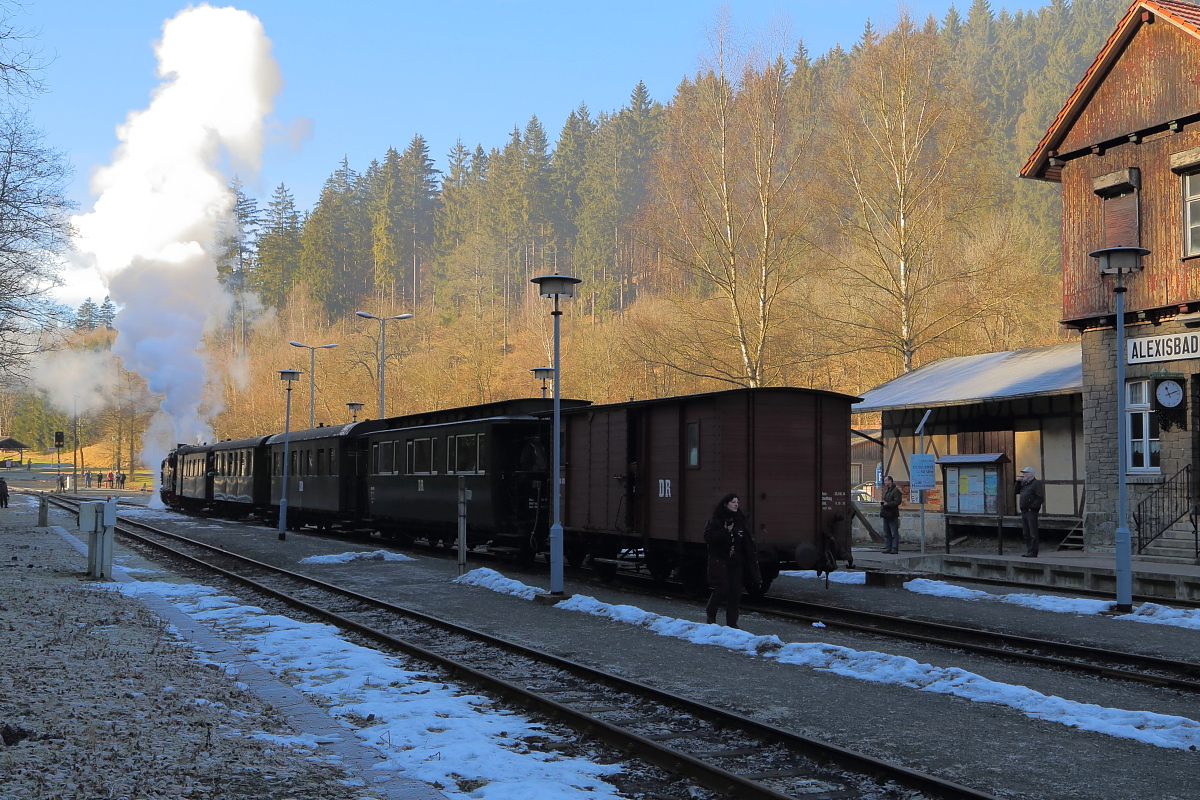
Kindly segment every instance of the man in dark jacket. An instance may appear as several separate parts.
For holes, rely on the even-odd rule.
[[[1020,498],[1018,503],[1021,516],[1023,533],[1027,543],[1027,552],[1021,557],[1032,558],[1037,557],[1039,548],[1038,514],[1045,501],[1045,492],[1043,482],[1037,479],[1033,468],[1026,467],[1022,469],[1016,484],[1015,493]]]
[[[726,622],[729,627],[738,628],[740,596],[746,583],[755,589],[761,582],[756,548],[747,518],[741,510],[738,495],[730,492],[718,502],[703,532],[708,552],[707,578],[714,588],[706,609],[706,619],[709,624],[715,624],[718,610],[723,603],[726,608]]]
[[[899,541],[899,508],[902,502],[902,494],[898,486],[896,486],[891,476],[887,476],[884,480],[884,492],[881,500],[880,517],[883,525],[884,541],[884,553],[891,554],[897,554]]]

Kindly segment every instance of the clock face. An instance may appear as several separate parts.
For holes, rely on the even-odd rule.
[[[1184,397],[1184,393],[1183,389],[1177,381],[1171,380],[1163,380],[1158,383],[1156,391],[1156,398],[1161,406],[1169,408],[1173,408],[1180,405]]]

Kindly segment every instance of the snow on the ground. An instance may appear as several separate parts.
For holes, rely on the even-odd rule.
[[[865,584],[866,572],[842,572],[836,571],[828,574],[829,583],[852,584],[860,585]],[[819,576],[815,570],[786,570],[779,572],[780,576],[784,576],[809,579],[824,578],[824,576]]]
[[[501,593],[517,596],[531,601],[536,594],[548,594],[547,590],[526,585],[517,581],[506,578],[497,571],[487,568],[477,568],[453,579],[457,583],[477,586]]]
[[[905,588],[916,593],[967,600],[992,600],[1051,612],[1095,615],[1111,611],[1116,605],[1114,601],[1096,600],[1016,593],[1000,595],[966,588],[940,581],[925,579],[915,579],[904,583]],[[1180,609],[1147,602],[1138,607],[1130,614],[1112,617],[1117,620],[1169,625],[1200,631],[1200,609]]]
[[[297,690],[311,697],[336,717],[350,717],[359,727],[357,735],[387,759],[378,768],[403,770],[406,776],[445,787],[444,791],[454,795],[456,785],[475,782],[461,794],[492,800],[539,800],[543,798],[619,798],[615,788],[599,778],[622,771],[620,765],[601,765],[556,754],[530,750],[521,740],[533,736],[557,739],[520,714],[492,708],[492,700],[425,677],[400,665],[402,660],[343,640],[334,627],[271,614],[205,586],[145,582],[119,585],[116,589],[127,594],[152,593],[163,596],[190,616],[209,625],[242,650],[248,658],[275,674],[288,673]]]
[[[611,605],[582,594],[557,603],[554,608],[577,611],[645,628],[655,633],[703,645],[720,646],[750,655],[757,655],[861,680],[898,685],[917,690],[951,695],[970,700],[1008,706],[1032,718],[1056,722],[1076,728],[1139,741],[1164,748],[1185,749],[1200,747],[1200,722],[1178,716],[1110,708],[1046,695],[1027,687],[997,682],[961,669],[937,667],[908,658],[874,651],[863,651],[822,643],[784,643],[777,635],[761,636],[743,630],[668,617],[627,605]]]
[[[1148,602],[1142,604],[1130,614],[1115,617],[1120,620],[1146,623],[1170,625],[1196,630],[1200,630],[1200,609],[1179,609]]]
[[[305,564],[342,564],[357,561],[404,562],[416,561],[416,559],[403,554],[381,551],[358,551],[306,557],[298,563]]]

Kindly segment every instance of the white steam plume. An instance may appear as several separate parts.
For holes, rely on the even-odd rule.
[[[73,260],[90,262],[107,281],[113,301],[123,308],[117,316],[114,352],[164,398],[145,437],[142,458],[153,469],[171,445],[211,436],[211,429],[199,411],[206,379],[206,365],[200,350],[205,326],[224,317],[230,302],[218,283],[212,251],[219,222],[230,215],[233,201],[224,169],[258,170],[266,118],[282,82],[260,21],[246,11],[202,5],[186,9],[164,23],[162,39],[155,46],[161,82],[146,110],[131,112],[116,132],[120,142],[109,165],[94,172],[91,189],[98,197],[92,212],[73,219],[78,233]]]

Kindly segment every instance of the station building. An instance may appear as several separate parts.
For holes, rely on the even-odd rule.
[[[1024,178],[1060,183],[1062,201],[1062,324],[1080,331],[1082,348],[1082,416],[1087,490],[1082,504],[1084,540],[1088,551],[1110,550],[1117,521],[1117,391],[1126,393],[1129,524],[1134,533],[1135,554],[1172,557],[1161,549],[1178,543],[1177,556],[1194,558],[1193,529],[1187,518],[1198,497],[1200,438],[1195,411],[1200,400],[1200,78],[1200,7],[1178,0],[1139,0],[1130,6],[1022,169]],[[1091,251],[1116,246],[1147,248],[1140,271],[1125,276],[1126,373],[1124,386],[1116,386],[1114,275],[1102,275]]]
[[[1028,465],[1045,481],[1047,500],[1042,519],[1048,546],[1079,530],[1085,498],[1082,355],[1078,341],[1051,346],[944,359],[926,365],[863,393],[861,402],[854,406],[854,414],[879,414],[882,474],[891,476],[909,498],[909,458],[920,451],[937,457],[938,488],[925,493],[926,544],[944,543],[945,536],[974,535],[995,536],[1000,526],[1009,538],[1019,535],[1020,525],[1014,490],[1015,472]],[[901,507],[901,538],[908,544],[919,539],[919,505],[908,501]],[[877,528],[878,507],[864,506],[867,520]],[[855,526],[859,540],[867,535],[860,523]],[[917,433],[923,419],[922,437]]]

